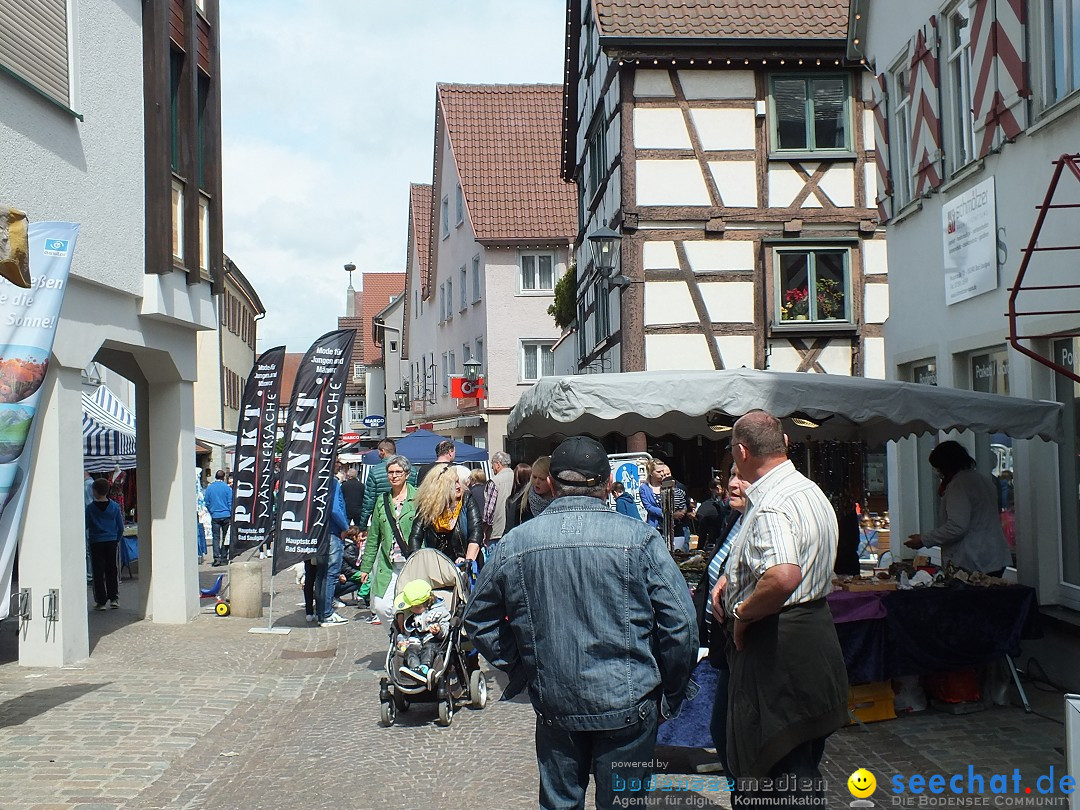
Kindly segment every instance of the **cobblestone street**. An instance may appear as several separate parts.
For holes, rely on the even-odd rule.
[[[205,614],[186,626],[162,626],[137,620],[126,610],[90,613],[92,657],[82,665],[53,671],[18,667],[13,621],[3,623],[0,664],[0,807],[13,809],[220,808],[535,808],[537,773],[533,752],[531,708],[524,702],[498,702],[499,682],[489,675],[492,701],[484,711],[461,709],[448,730],[435,726],[435,707],[415,707],[388,730],[379,725],[378,681],[385,649],[383,629],[357,620],[336,629],[306,625],[292,573],[275,577],[277,625],[293,628],[288,636],[248,634],[248,629],[267,622]],[[985,774],[1063,772],[1064,729],[1059,723],[1009,707],[960,717],[930,712],[843,731],[830,739],[825,766],[833,807],[848,806],[847,775],[860,766],[870,768],[878,777],[877,805],[889,806],[887,775],[967,772],[968,764]],[[657,807],[728,806],[726,796],[704,790],[655,794]],[[657,754],[677,777],[708,757],[702,752],[663,748]],[[1044,712],[1059,714],[1060,695],[1032,692]],[[120,601],[136,586],[125,580]]]

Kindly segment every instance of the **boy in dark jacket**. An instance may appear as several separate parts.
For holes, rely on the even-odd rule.
[[[124,534],[124,523],[120,508],[117,503],[109,499],[110,484],[107,479],[99,478],[93,482],[93,501],[85,507],[85,522],[91,560],[95,609],[104,611],[107,600],[112,608],[119,608],[118,597],[118,549]]]
[[[633,495],[626,491],[623,484],[617,481],[612,484],[612,494],[615,500],[616,510],[619,513],[638,520],[642,519]]]

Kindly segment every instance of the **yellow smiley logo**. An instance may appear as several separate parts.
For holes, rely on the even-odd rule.
[[[862,799],[866,798],[873,794],[876,789],[876,779],[872,773],[864,768],[861,768],[850,775],[847,783],[850,792],[854,797]]]

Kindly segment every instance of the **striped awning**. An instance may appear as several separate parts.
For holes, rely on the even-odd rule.
[[[135,417],[117,397],[105,386],[101,384],[92,395],[83,394],[82,430],[84,447],[84,469],[90,472],[102,472],[114,469],[118,466],[122,469],[134,468],[136,461],[136,434]]]

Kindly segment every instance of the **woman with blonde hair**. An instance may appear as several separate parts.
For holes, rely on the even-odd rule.
[[[422,547],[436,548],[456,561],[466,560],[477,561],[483,529],[481,514],[473,498],[466,496],[457,471],[453,464],[446,464],[439,468],[432,468],[424,478],[416,493],[416,514],[408,542],[410,554]]]
[[[531,465],[531,478],[529,484],[521,489],[507,501],[506,531],[542,513],[553,500],[553,495],[548,480],[550,468],[550,456],[541,456]]]

